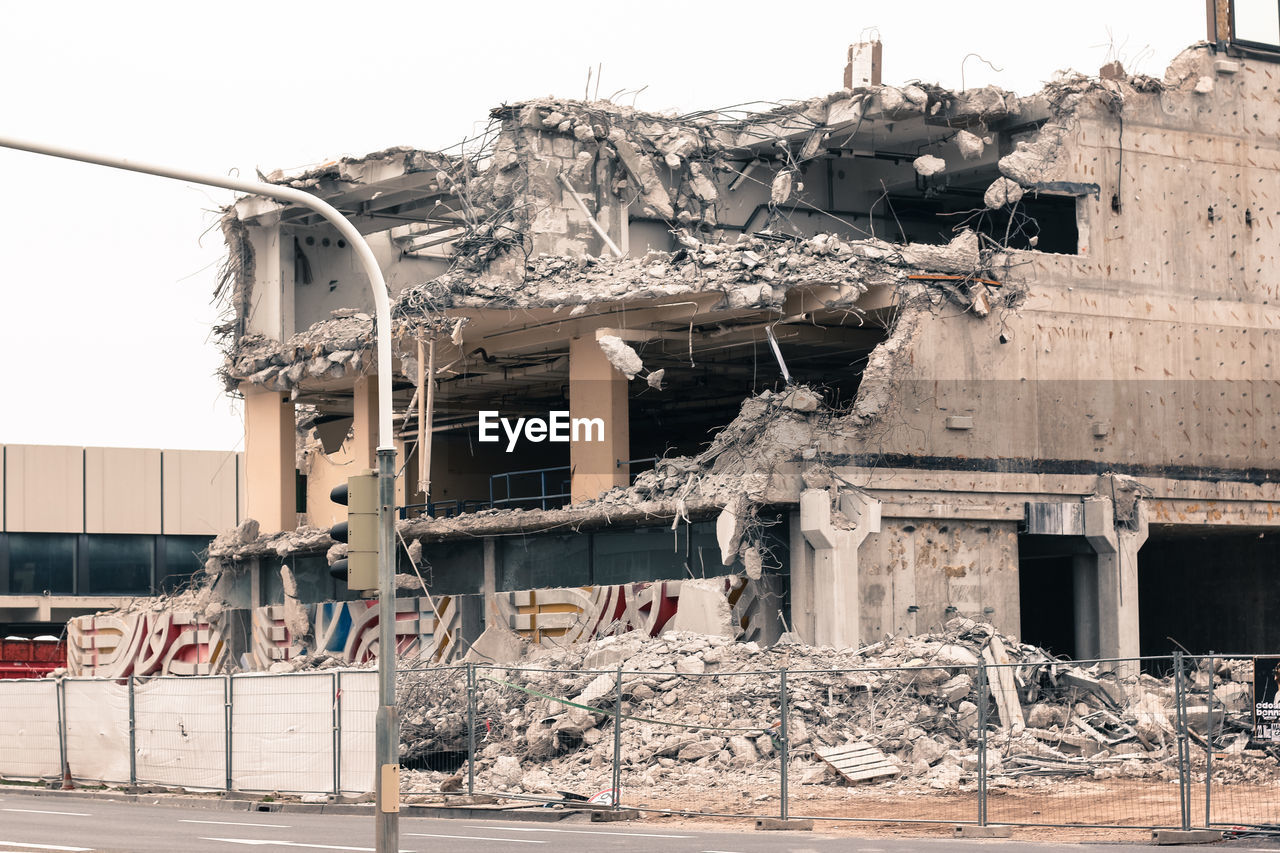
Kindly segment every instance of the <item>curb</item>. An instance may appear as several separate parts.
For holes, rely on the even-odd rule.
[[[128,803],[145,803],[207,810],[307,814],[372,815],[372,803],[340,803],[264,802],[252,795],[236,793],[206,797],[194,796],[156,796],[161,792],[139,793],[103,791],[9,788],[0,784],[0,794],[27,797],[99,800]],[[465,805],[460,806],[402,804],[399,814],[406,817],[476,820],[515,820],[529,822],[558,822],[574,814],[591,813],[592,809],[554,808],[522,805],[508,806]]]

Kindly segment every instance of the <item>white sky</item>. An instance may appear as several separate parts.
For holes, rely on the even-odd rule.
[[[443,148],[482,128],[493,105],[551,94],[581,98],[589,69],[603,62],[600,96],[647,86],[634,102],[644,110],[685,112],[751,101],[807,98],[840,88],[847,46],[872,26],[884,41],[884,82],[926,81],[959,89],[964,55],[974,51],[1004,71],[996,72],[974,57],[964,66],[967,86],[992,83],[1025,95],[1065,67],[1091,73],[1116,56],[1131,70],[1159,76],[1177,52],[1205,36],[1205,0],[1170,0],[1157,4],[1086,0],[1068,3],[923,0],[904,2],[711,3],[523,2],[450,3],[223,2],[206,4],[115,2],[26,3],[0,2],[0,134],[220,173],[296,167],[400,144]],[[230,193],[0,149],[0,294],[0,442],[231,450],[241,444],[243,422],[214,375],[222,359],[208,336],[217,314],[210,301],[222,248],[215,210],[230,200]]]

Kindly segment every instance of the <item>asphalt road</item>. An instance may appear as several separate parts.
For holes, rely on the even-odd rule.
[[[373,851],[373,821],[369,815],[337,815],[296,812],[269,813],[67,797],[49,797],[0,791],[0,853],[226,853],[266,851],[301,853],[308,851]],[[401,850],[416,853],[439,851],[470,853],[527,851],[531,853],[579,853],[659,851],[666,853],[935,853],[987,850],[1003,842],[924,839],[830,837],[818,832],[755,832],[744,822],[743,831],[703,831],[668,827],[665,821],[651,819],[633,823],[592,824],[582,815],[554,823],[495,820],[400,818]],[[1114,851],[1116,846],[1015,842],[1018,853],[1048,853],[1052,851]],[[1249,844],[1230,844],[1232,850],[1277,850],[1265,842]]]

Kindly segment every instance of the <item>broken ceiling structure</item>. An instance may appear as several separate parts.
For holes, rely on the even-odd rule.
[[[1187,646],[1261,646],[1264,573],[1276,557],[1275,417],[1277,188],[1280,66],[1202,43],[1178,55],[1162,79],[1129,75],[1113,63],[1100,78],[1065,74],[1027,98],[992,87],[956,91],[853,73],[836,93],[786,105],[664,116],[603,101],[543,99],[497,107],[483,136],[444,153],[395,148],[268,179],[313,192],[347,214],[377,254],[393,298],[394,363],[375,363],[370,287],[345,239],[308,209],[251,196],[234,203],[222,221],[229,252],[218,295],[225,300],[226,386],[245,396],[247,508],[262,532],[221,538],[210,552],[209,571],[244,580],[239,598],[256,608],[349,596],[327,576],[328,526],[345,517],[327,493],[351,473],[374,467],[377,370],[393,372],[404,571],[432,598],[474,595],[481,604],[459,610],[454,649],[495,624],[552,642],[565,634],[531,594],[503,608],[493,602],[529,590],[597,589],[735,574],[757,584],[770,624],[760,639],[790,630],[812,645],[853,646],[890,634],[928,632],[956,616],[975,617],[1064,655],[1132,657],[1175,636]],[[1236,609],[1234,627],[1184,614],[1182,595]],[[1230,553],[1231,592],[1206,585],[1203,560]],[[282,650],[300,646],[281,619],[262,626]],[[609,634],[614,613],[599,610],[591,627],[582,636]],[[291,566],[292,593],[275,580],[281,563]]]

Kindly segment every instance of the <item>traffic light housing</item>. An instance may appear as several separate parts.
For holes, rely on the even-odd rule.
[[[367,470],[348,478],[347,483],[333,488],[329,496],[333,502],[348,507],[348,520],[332,527],[329,534],[332,539],[348,544],[347,558],[336,561],[329,569],[335,579],[344,580],[349,590],[364,591],[378,589],[378,549],[379,531],[378,478],[375,472]]]

